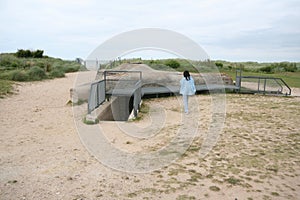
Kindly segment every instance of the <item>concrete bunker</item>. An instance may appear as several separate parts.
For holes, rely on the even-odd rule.
[[[144,64],[123,64],[112,70],[98,70],[95,81],[91,83],[91,86],[89,90],[88,105],[88,115],[85,117],[90,121],[95,121],[99,120],[104,121],[126,121],[132,117],[137,117],[138,109],[139,111],[142,96],[146,98],[168,96],[177,95],[179,92],[179,82],[183,74],[179,72],[160,71],[155,70]],[[209,90],[210,88],[205,87],[209,80],[212,84],[216,84],[215,77],[208,74],[193,74],[197,90]]]
[[[99,81],[96,81],[91,84],[90,93],[88,99],[88,116],[87,114],[88,121],[94,121],[98,120],[105,121],[127,121],[131,117],[136,117],[140,106],[142,94],[141,86],[142,86],[142,71],[123,71],[111,70],[109,71],[103,71]]]
[[[127,121],[132,113],[134,105],[133,106],[134,98],[133,96],[114,96],[116,97],[112,97],[109,102],[105,105],[101,106],[102,108],[98,116],[98,119],[101,121]]]

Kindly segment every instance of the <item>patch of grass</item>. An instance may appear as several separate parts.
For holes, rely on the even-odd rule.
[[[213,184],[214,183],[221,184],[224,182],[222,180],[216,179],[212,179]]]
[[[181,170],[175,169],[170,169],[170,171],[168,173],[169,176],[177,176],[180,171]]]
[[[280,196],[279,193],[275,192],[271,192],[271,195],[274,196]]]
[[[0,98],[2,98],[7,95],[12,93],[13,87],[13,83],[12,81],[2,80],[0,78]]]
[[[140,108],[140,113],[147,114],[149,113],[150,108],[148,104],[149,103],[144,102],[146,101],[144,100]]]
[[[243,71],[242,74],[244,76],[261,76],[272,77],[281,78],[291,87],[295,87],[300,88],[300,81],[299,76],[300,78],[300,73],[299,71],[295,72],[279,72],[271,74],[268,74],[251,71]],[[234,81],[236,77],[235,70],[221,70],[221,72],[228,74]]]
[[[186,195],[180,195],[175,199],[178,200],[195,200],[196,198],[197,197]]]
[[[267,195],[263,195],[263,200],[271,200],[272,198],[271,197]]]
[[[259,179],[265,179],[269,177],[270,176],[264,175],[259,175]]]
[[[189,152],[198,152],[199,151],[201,147],[199,146],[195,146],[191,145],[188,149]]]
[[[51,71],[49,75],[50,75],[51,78],[60,78],[65,77],[65,72],[57,68],[55,68],[55,69]]]
[[[220,191],[220,188],[216,186],[211,186],[208,188],[212,191],[213,191],[217,192]]]
[[[247,188],[253,188],[251,187],[253,186],[248,183],[244,183],[243,182],[242,187]]]
[[[8,181],[8,183],[13,184],[19,182],[16,180],[10,180],[12,181]]]
[[[277,173],[279,169],[277,165],[270,165],[266,167],[266,170],[275,172],[276,173]]]
[[[239,168],[230,166],[229,165],[228,170],[230,170],[232,174],[239,174],[241,171]]]
[[[258,169],[261,168],[263,168],[265,164],[265,160],[263,158],[259,158],[255,156],[249,155],[245,155],[247,154],[243,155],[239,158],[237,158],[235,162],[236,162],[238,166],[247,167],[245,168],[250,168],[254,167]]]
[[[66,103],[74,106],[78,106],[88,102],[88,100],[79,99],[76,103],[73,103],[71,100]]]
[[[53,58],[46,56],[40,58],[34,57],[26,58],[22,57],[18,57],[14,54],[8,54],[2,53],[4,54],[0,54],[0,79],[6,80],[21,81],[37,81],[45,79],[63,77],[65,76],[65,73],[73,72],[77,71],[81,69],[81,65],[74,61],[63,60],[58,58]]]
[[[30,75],[26,72],[23,70],[19,70],[21,71],[14,71],[12,74],[12,80],[15,81],[21,81],[19,82],[23,81],[27,81],[30,80]]]
[[[141,103],[140,109],[138,113],[138,116],[131,120],[129,121],[139,121],[141,120],[149,113],[150,109],[149,105],[144,101],[148,101],[147,100],[143,100],[142,105]]]
[[[171,108],[170,110],[174,112],[181,112],[181,109],[179,108]]]
[[[44,69],[41,68],[37,66],[34,66],[27,72],[29,77],[28,81],[29,80],[37,81],[47,78],[47,76],[44,70]]]
[[[157,192],[158,192],[158,190],[154,188],[144,188],[140,191],[143,192],[154,194]]]
[[[97,124],[99,123],[99,119],[98,118],[94,121],[87,120],[86,117],[84,117],[83,122],[88,125],[92,125]]]
[[[245,176],[241,176],[239,177],[248,181],[251,181],[253,179],[250,177]]]
[[[192,174],[190,179],[187,179],[187,181],[192,182],[198,182],[199,180],[199,179],[203,178],[201,174],[199,173],[194,173],[196,174]]]
[[[232,185],[239,185],[241,182],[241,180],[234,177],[230,177],[230,178],[224,180],[227,182],[231,184]]]
[[[129,193],[127,196],[130,198],[136,197],[138,195],[135,193]]]
[[[256,179],[252,180],[257,183],[265,183],[263,181]]]
[[[208,178],[213,178],[215,176],[213,174],[209,174],[205,177]]]

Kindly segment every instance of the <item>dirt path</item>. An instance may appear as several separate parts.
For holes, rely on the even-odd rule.
[[[203,138],[197,137],[186,154],[172,164],[154,172],[143,174],[137,174],[120,172],[104,166],[91,155],[82,144],[77,133],[73,117],[72,107],[66,104],[69,99],[69,90],[73,85],[77,73],[68,74],[66,78],[30,83],[22,83],[17,87],[18,93],[0,101],[0,199],[122,199],[255,199],[297,199],[300,195],[300,153],[300,129],[299,124],[300,108],[300,98],[275,97],[252,95],[227,95],[226,112],[227,116],[223,133],[220,137],[216,146],[205,159],[200,159],[198,154]],[[168,135],[171,129],[162,129],[166,135],[159,135],[153,140],[140,142],[127,136],[118,136],[119,132],[118,127],[112,122],[101,122],[103,127],[112,133],[109,138],[116,145],[129,151],[148,150],[152,146],[156,147],[169,141]],[[146,101],[149,106],[154,108],[151,114],[160,113],[155,107],[161,106],[166,109],[167,123],[169,127],[181,127],[177,120],[181,113],[180,105],[175,97],[150,100]],[[201,103],[200,110],[201,129],[204,134],[210,120],[207,116],[210,111],[211,99],[209,95],[200,95],[193,98]],[[148,125],[150,118],[146,115],[142,120],[133,122],[138,124],[142,127]]]

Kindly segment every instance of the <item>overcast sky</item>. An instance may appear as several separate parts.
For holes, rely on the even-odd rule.
[[[130,0],[126,1],[104,0],[0,0],[0,52],[14,52],[18,49],[43,49],[47,55],[67,59],[74,59],[79,56],[84,59],[100,44],[114,36],[127,31],[144,28],[160,28],[175,31],[186,36],[201,46],[213,60],[220,59],[232,61],[300,61],[300,0],[170,0]]]

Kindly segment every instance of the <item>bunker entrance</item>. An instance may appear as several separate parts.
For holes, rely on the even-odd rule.
[[[135,117],[137,117],[138,109],[139,109],[142,95],[142,75],[141,71],[103,71],[101,77],[100,75],[101,80],[96,82],[91,85],[90,91],[90,95],[88,101],[88,114],[91,114],[92,112],[96,112],[97,118],[101,121],[127,121],[131,114]]]
[[[130,118],[129,117],[134,110],[134,97],[132,96],[117,96],[111,98],[107,106],[103,106],[103,109],[98,117],[100,121],[126,121]]]

